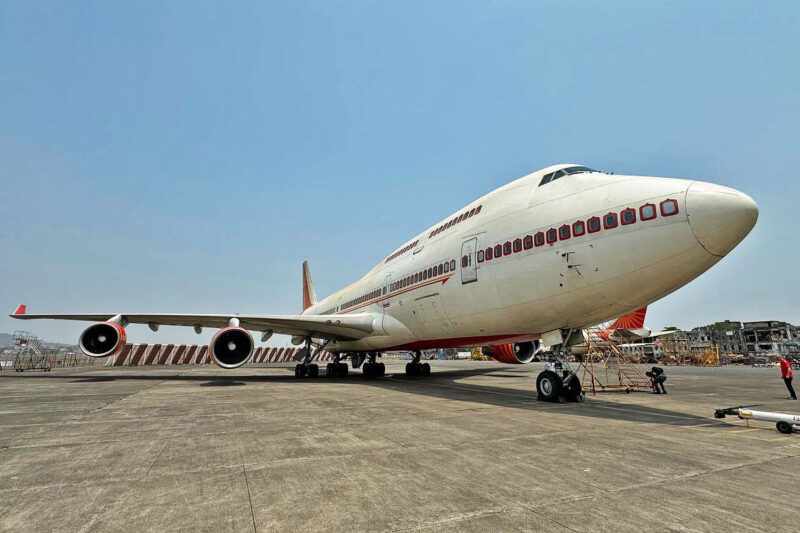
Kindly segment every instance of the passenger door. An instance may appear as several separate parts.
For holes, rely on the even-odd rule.
[[[477,248],[477,238],[475,237],[462,243],[461,258],[461,274],[462,284],[466,284],[478,281],[476,252]]]

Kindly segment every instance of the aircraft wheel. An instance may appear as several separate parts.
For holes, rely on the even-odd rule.
[[[365,377],[370,378],[376,377],[377,372],[376,371],[376,365],[370,362],[365,362],[362,366],[362,372]]]
[[[419,375],[419,365],[415,363],[411,362],[407,363],[405,368],[405,372],[407,376],[412,377]]]
[[[334,377],[335,371],[335,364],[331,362],[326,365],[326,376],[329,377]]]
[[[309,377],[313,378],[317,378],[319,375],[319,366],[316,364],[311,364],[307,366],[307,373]]]
[[[540,373],[537,377],[537,381],[536,383],[538,399],[542,401],[557,402],[561,393],[562,387],[562,379],[555,373],[548,370]]]
[[[780,433],[787,434],[791,434],[793,430],[792,425],[789,423],[785,421],[780,421],[776,423],[776,428]]]
[[[578,402],[583,400],[583,393],[580,381],[576,375],[572,374],[570,378],[565,382],[563,382],[563,396],[569,401]]]
[[[341,362],[337,364],[337,377],[346,377],[348,374],[348,367],[347,363]]]
[[[378,371],[376,376],[381,377],[385,376],[385,371],[386,371],[384,363],[378,363],[377,365]]]
[[[306,368],[305,366],[301,364],[297,364],[295,367],[295,377],[300,378],[301,378],[305,377],[306,373]]]
[[[420,372],[422,376],[430,376],[431,372],[431,367],[429,363],[423,363],[420,368],[421,372]]]

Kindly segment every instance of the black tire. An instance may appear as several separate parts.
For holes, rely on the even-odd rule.
[[[311,364],[307,366],[307,371],[308,377],[315,378],[319,377],[319,366],[316,364]]]
[[[301,378],[305,377],[306,373],[306,368],[305,366],[301,364],[297,364],[295,367],[295,377],[300,378]]]
[[[383,363],[379,363],[377,364],[378,370],[377,375],[378,377],[382,377],[385,376],[385,364]]]
[[[375,364],[369,362],[365,362],[362,366],[362,371],[364,376],[368,378],[372,378],[376,376],[376,371]]]
[[[416,377],[420,375],[421,371],[421,365],[418,363],[411,362],[406,364],[406,375],[410,377]]]
[[[329,377],[335,377],[335,364],[331,362],[326,365],[326,376]]]
[[[790,434],[793,432],[793,428],[791,424],[785,421],[780,421],[776,423],[776,428],[780,433],[785,434]]]
[[[422,376],[430,376],[431,372],[431,367],[429,363],[423,363],[420,368],[421,372],[420,372]]]
[[[342,362],[337,364],[338,369],[337,370],[337,377],[346,377],[348,374],[348,367],[347,363]]]
[[[564,397],[568,401],[575,402],[582,401],[583,395],[581,384],[577,376],[573,374],[571,377],[562,389],[562,393]]]
[[[562,388],[562,380],[557,374],[548,370],[540,373],[537,377],[536,385],[537,391],[537,396],[540,401],[554,402],[558,402]]]

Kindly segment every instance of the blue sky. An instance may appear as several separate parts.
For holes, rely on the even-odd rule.
[[[754,197],[762,209],[756,229],[732,254],[698,280],[650,307],[649,325],[688,327],[723,319],[781,319],[800,323],[797,218],[800,195],[800,71],[797,67],[800,2],[419,1],[151,2],[33,2],[8,0],[0,4],[0,301],[3,311],[25,301],[32,311],[124,311],[294,313],[300,309],[300,262],[308,257],[319,295],[325,295],[356,278],[408,237],[478,196],[521,175],[556,162],[577,162],[618,172],[706,179],[741,189]],[[75,341],[80,323],[21,323],[2,317],[0,332],[24,326],[52,340]],[[193,332],[165,327],[157,337],[141,326],[130,330],[133,340],[197,342]]]

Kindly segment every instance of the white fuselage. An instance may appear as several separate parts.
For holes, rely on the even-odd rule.
[[[409,349],[476,345],[534,339],[546,332],[564,328],[579,328],[600,322],[658,300],[706,271],[739,243],[756,222],[757,208],[751,198],[730,188],[689,180],[586,172],[568,175],[540,186],[541,177],[570,165],[555,165],[521,178],[484,196],[405,243],[356,282],[308,308],[304,313],[373,313],[380,316],[382,334],[350,342],[332,342],[327,348],[333,351]],[[468,213],[458,223],[448,223]],[[601,221],[598,231],[595,216]]]

